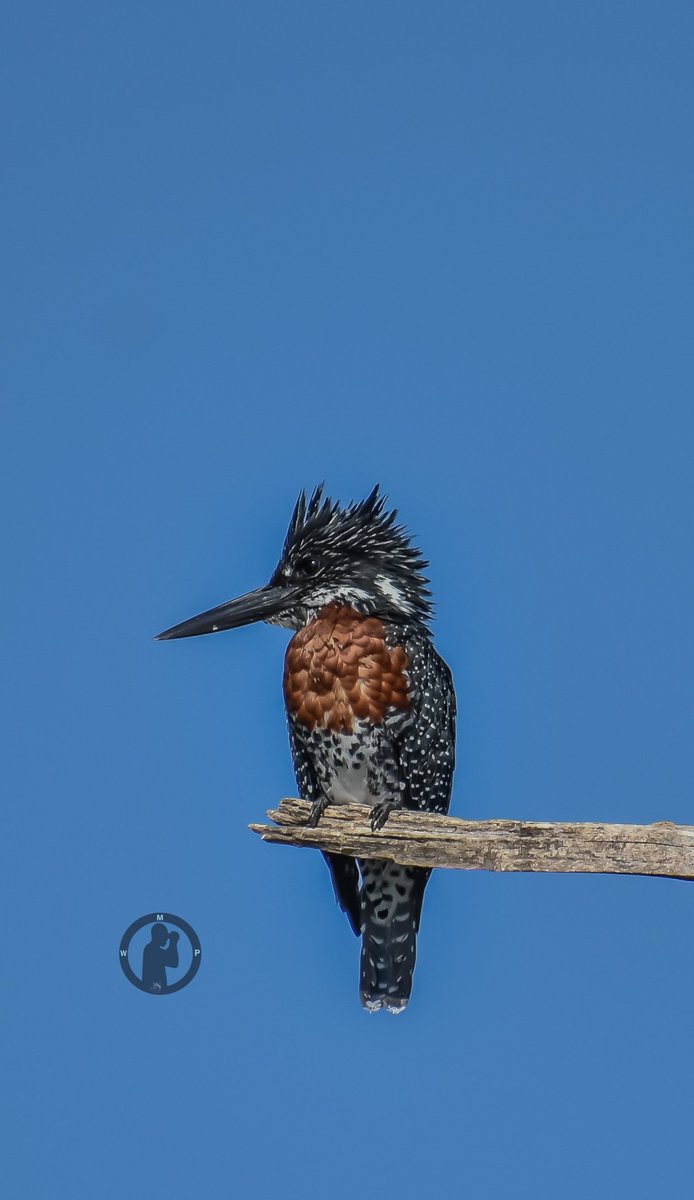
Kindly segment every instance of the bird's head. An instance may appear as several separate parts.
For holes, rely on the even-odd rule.
[[[391,622],[413,622],[425,626],[433,610],[424,570],[428,566],[404,529],[396,521],[396,510],[386,511],[386,502],[377,485],[364,501],[343,506],[324,496],[322,486],[315,489],[309,500],[302,491],[296,503],[278,565],[266,586],[174,626],[158,635],[159,641],[212,633],[262,620],[299,630],[328,604],[343,604]]]

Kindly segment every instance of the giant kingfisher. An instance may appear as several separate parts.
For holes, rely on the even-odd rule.
[[[451,672],[434,647],[429,626],[433,605],[424,572],[428,565],[376,486],[364,501],[343,506],[324,496],[322,486],[297,499],[278,566],[267,585],[159,633],[160,641],[209,634],[263,620],[295,631],[286,651],[283,683],[293,761],[300,795],[311,802],[309,822],[317,826],[326,807],[352,802],[371,806],[371,829],[381,830],[394,808],[446,814],[449,808],[455,753],[455,697]],[[359,859],[325,852],[338,902],[356,935],[361,936],[360,997],[365,1009],[402,1012],[410,998],[423,896],[431,871],[376,859]]]

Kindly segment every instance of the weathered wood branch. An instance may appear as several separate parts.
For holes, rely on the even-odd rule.
[[[624,825],[593,823],[559,823],[500,820],[477,821],[400,811],[393,812],[382,830],[372,833],[369,823],[369,809],[360,805],[329,806],[316,829],[306,826],[310,805],[298,799],[283,799],[278,809],[267,812],[274,825],[251,824],[250,829],[269,842],[322,849],[355,857],[388,859],[402,865],[492,871],[612,873],[694,879],[694,827],[678,825],[666,821],[648,825]]]

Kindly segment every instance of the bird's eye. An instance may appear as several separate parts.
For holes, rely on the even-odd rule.
[[[306,553],[299,556],[295,562],[295,570],[301,574],[309,576],[315,574],[319,566],[319,561],[317,557],[311,554]]]

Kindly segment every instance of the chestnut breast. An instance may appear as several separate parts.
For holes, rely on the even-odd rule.
[[[284,673],[284,694],[288,712],[299,722],[310,729],[317,727],[345,733],[353,732],[356,720],[365,720],[375,724],[381,724],[389,707],[404,710],[408,707],[407,655],[401,647],[387,647],[383,623],[378,618],[357,613],[354,609],[336,604],[324,607],[317,617],[295,635],[287,648]]]

